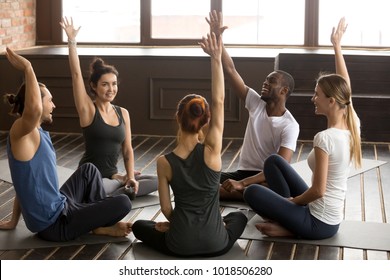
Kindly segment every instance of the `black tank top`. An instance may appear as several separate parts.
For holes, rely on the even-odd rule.
[[[182,159],[172,152],[165,156],[171,166],[172,172],[172,180],[169,182],[174,194],[175,206],[173,212],[169,230],[166,234],[166,242],[169,249],[174,252],[181,255],[188,255],[214,253],[225,248],[228,242],[228,235],[223,223],[219,208],[219,187],[220,173],[209,168],[204,161],[204,145],[198,143],[192,152],[186,159]]]
[[[117,173],[118,171],[117,165],[123,142],[125,138],[125,125],[120,107],[113,105],[113,107],[117,114],[119,121],[119,126],[112,126],[105,123],[98,109],[95,104],[95,115],[92,122],[89,126],[82,128],[85,144],[85,152],[78,165],[88,162],[93,163],[99,170],[104,178],[111,178],[112,175]]]

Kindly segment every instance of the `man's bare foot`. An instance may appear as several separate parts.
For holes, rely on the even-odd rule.
[[[263,234],[272,237],[280,237],[293,236],[295,235],[283,227],[279,224],[275,222],[265,222],[263,223],[259,223],[255,225],[258,230]]]
[[[115,225],[107,227],[100,227],[92,231],[94,234],[101,235],[105,235],[119,237],[124,237],[128,235],[131,231],[132,224],[128,222],[119,222],[115,224]]]
[[[168,222],[157,222],[155,226],[155,229],[160,232],[164,232],[168,231],[170,227],[170,223]]]
[[[127,175],[125,173],[124,175],[119,173],[113,175],[112,174],[111,179],[115,179],[119,181],[122,185],[126,184],[127,179]]]
[[[234,190],[230,192],[226,191],[223,187],[220,187],[219,190],[219,197],[221,201],[238,201],[242,202],[244,201],[243,194],[242,192]]]

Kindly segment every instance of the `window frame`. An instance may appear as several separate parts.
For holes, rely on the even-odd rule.
[[[36,45],[60,45],[64,43],[62,37],[62,30],[59,24],[62,16],[62,0],[40,0],[36,2],[37,29],[36,27],[37,36]],[[151,0],[140,0],[141,13],[140,43],[107,43],[107,45],[124,46],[193,46],[198,44],[199,39],[157,39],[151,37]],[[305,0],[305,20],[304,45],[283,45],[284,48],[289,47],[309,48],[314,47],[319,47],[318,41],[319,0]],[[222,11],[222,0],[210,0],[210,10]],[[275,45],[250,45],[261,47],[275,47]],[[87,45],[102,45],[102,43],[79,43]],[[235,46],[239,44],[229,44]]]

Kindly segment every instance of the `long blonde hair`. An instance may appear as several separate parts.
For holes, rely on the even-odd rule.
[[[360,167],[361,165],[362,153],[361,148],[360,125],[360,121],[353,107],[351,98],[352,94],[351,89],[347,82],[341,75],[335,74],[321,74],[317,79],[317,83],[324,93],[328,98],[334,98],[337,103],[341,108],[346,110],[345,117],[347,126],[349,130],[351,135],[350,140],[350,159],[354,161],[355,167]]]

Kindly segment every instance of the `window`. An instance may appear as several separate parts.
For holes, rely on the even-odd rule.
[[[220,0],[151,0],[147,1],[133,0],[110,0],[111,5],[106,5],[104,1],[84,0],[63,0],[63,15],[71,15],[83,28],[78,38],[78,42],[146,43],[140,41],[141,35],[140,16],[141,4],[150,9],[145,22],[150,22],[149,38],[144,38],[157,45],[159,40],[171,40],[180,39],[196,41],[208,32],[209,28],[205,20],[213,3],[217,5]],[[304,16],[305,0],[247,0],[243,2],[234,0],[222,0],[225,24],[230,27],[224,38],[225,43],[232,44],[288,45],[304,45]],[[285,7],[278,10],[274,7]]]
[[[140,42],[140,0],[110,0],[109,2],[92,0],[67,0],[62,2],[62,6],[63,16],[72,17],[76,28],[80,26],[82,27],[77,37],[78,42],[91,42],[114,43],[135,43]],[[63,31],[63,40],[66,41],[66,35]]]
[[[389,28],[390,24],[390,18],[388,14],[387,4],[388,0],[372,0],[368,1],[360,0],[319,0],[319,45],[330,45],[330,35],[333,26],[337,26],[338,22],[341,17],[345,16],[348,30],[343,38],[343,45],[366,47],[379,47],[390,46],[390,32]]]
[[[211,9],[223,10],[224,24],[229,27],[224,36],[224,43],[231,45],[300,46],[306,47],[331,46],[329,38],[332,27],[336,25],[341,17],[345,15],[348,26],[348,31],[343,39],[343,46],[377,48],[390,46],[390,19],[387,15],[386,4],[388,0],[249,0],[242,1],[232,0],[113,0],[109,1],[95,0],[62,0],[58,1],[46,0],[38,0],[37,5],[37,44],[58,44],[67,40],[59,25],[47,28],[60,20],[61,15],[73,17],[76,25],[83,26],[77,40],[82,43],[139,45],[140,46],[196,45],[201,37],[208,32],[208,26],[204,19]]]
[[[224,25],[229,26],[224,35],[224,42],[232,44],[247,44],[270,45],[304,45],[304,40],[305,0],[248,0],[244,1],[228,0],[223,0]]]
[[[151,0],[151,37],[161,39],[193,39],[200,38],[208,32],[209,28],[205,18],[208,14],[210,10],[210,0],[163,0]]]

